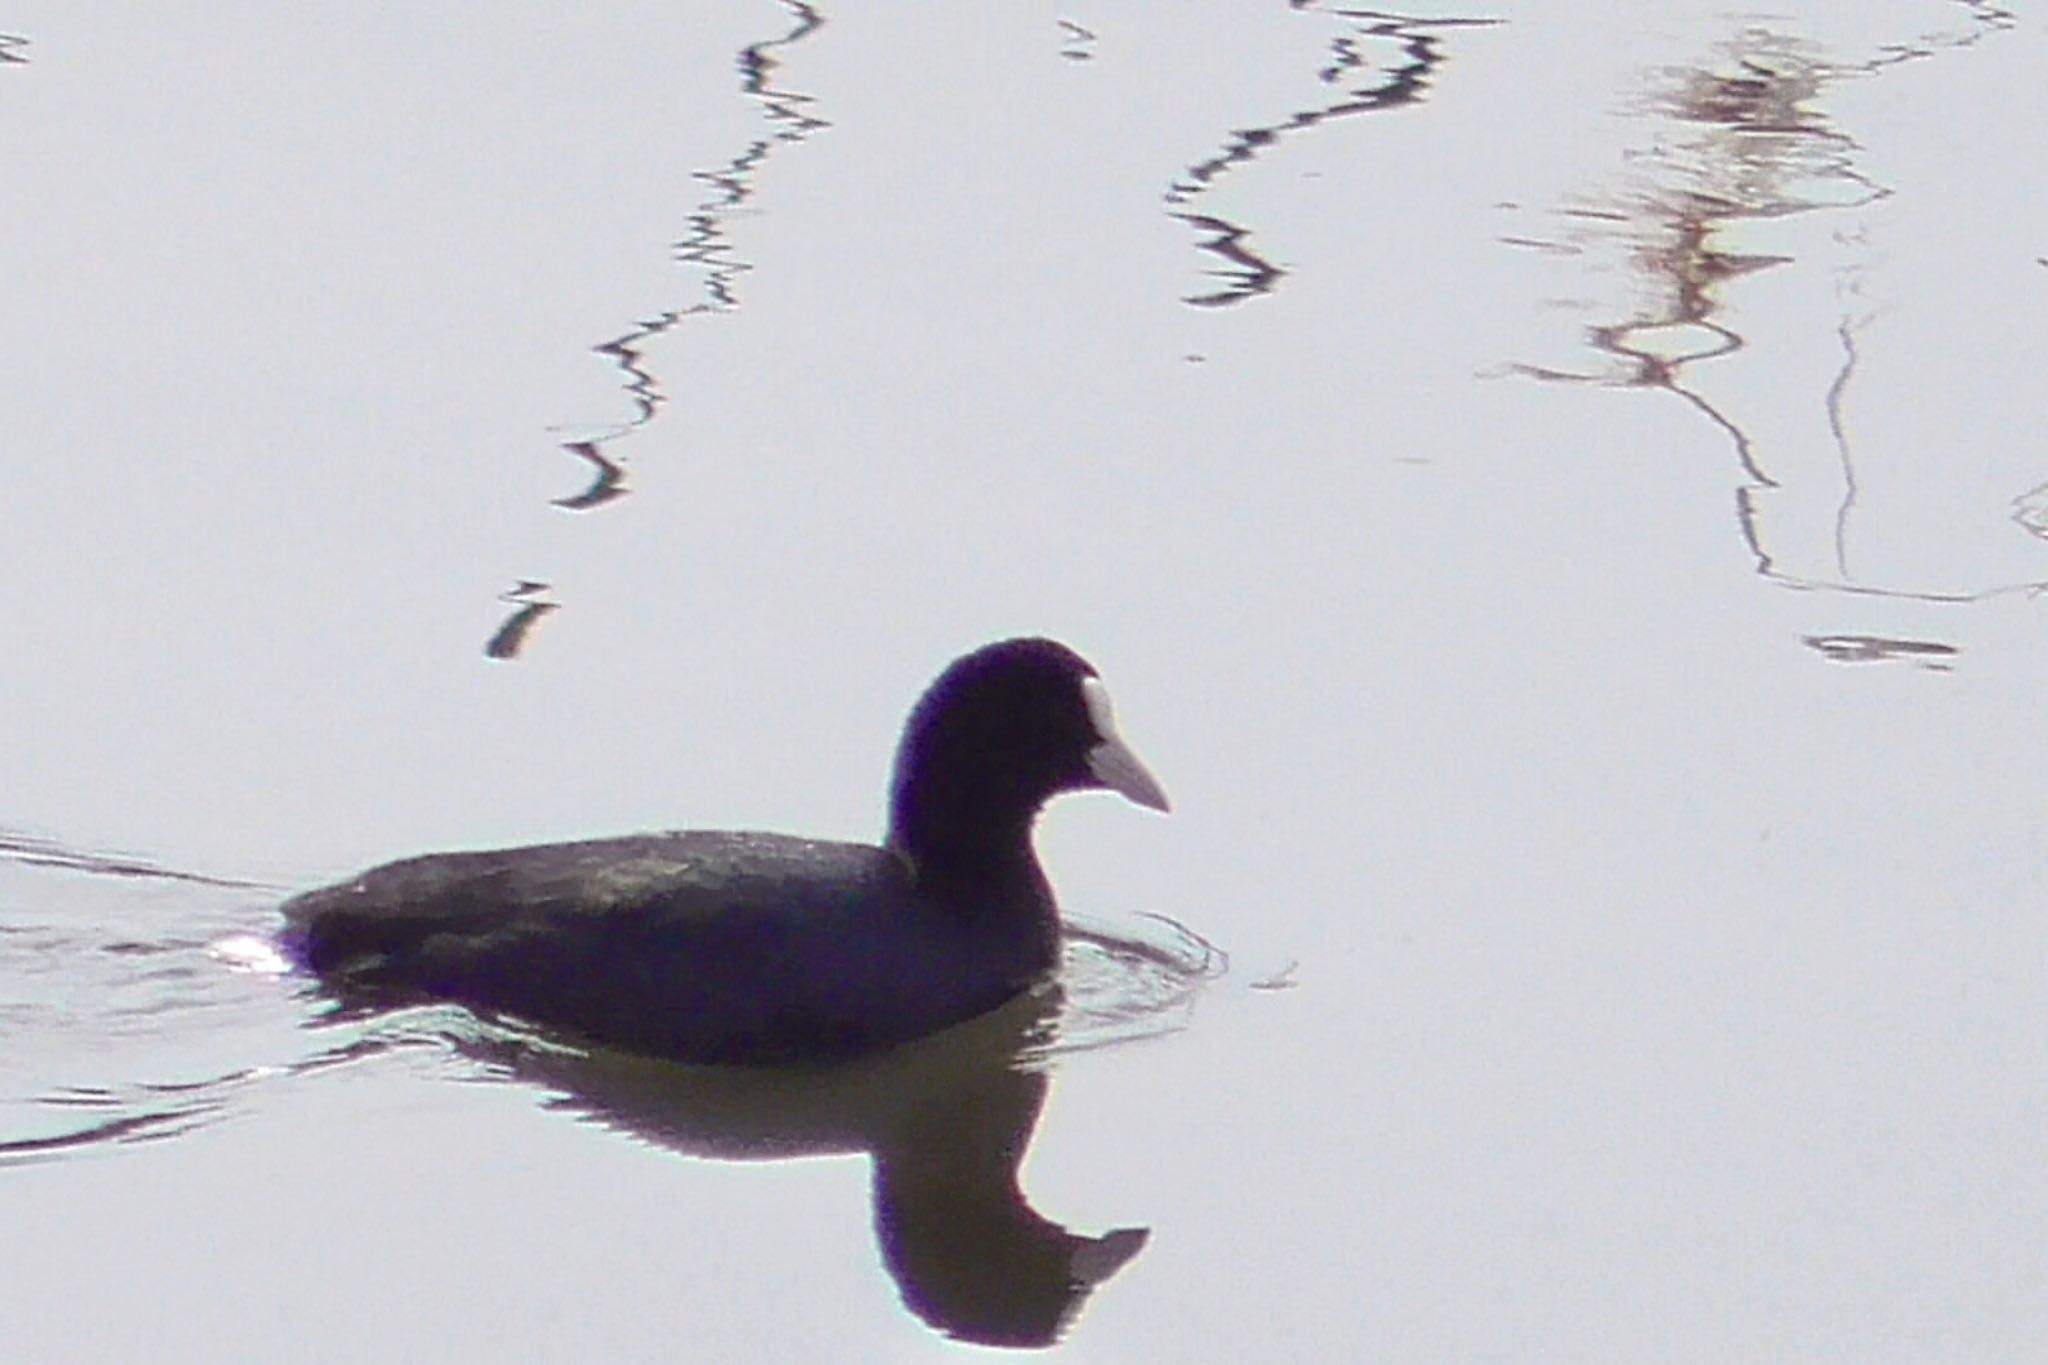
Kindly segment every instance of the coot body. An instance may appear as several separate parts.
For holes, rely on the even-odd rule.
[[[978,649],[948,667],[915,706],[897,751],[886,844],[872,846],[760,833],[685,831],[406,859],[286,903],[286,946],[346,996],[438,999],[515,1015],[634,1051],[691,1061],[749,1063],[825,1060],[918,1037],[996,1007],[1041,978],[1059,958],[1058,907],[1030,843],[1031,822],[1046,800],[1062,791],[1107,788],[1164,811],[1165,794],[1117,734],[1105,690],[1091,665],[1055,641],[1020,638]]]

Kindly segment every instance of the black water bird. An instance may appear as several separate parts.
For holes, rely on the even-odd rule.
[[[1117,733],[1106,688],[1086,660],[1050,639],[1017,639],[986,646],[952,663],[914,706],[896,753],[887,839],[881,847],[760,833],[686,831],[410,858],[293,899],[284,905],[286,949],[347,1001],[441,999],[520,1017],[628,1050],[680,1060],[750,1064],[829,1060],[925,1035],[998,1007],[1041,979],[1058,961],[1061,928],[1055,898],[1031,846],[1031,823],[1048,799],[1067,790],[1108,789],[1162,812],[1169,807],[1161,787]]]

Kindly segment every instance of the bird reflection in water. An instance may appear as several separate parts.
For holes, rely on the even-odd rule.
[[[488,1043],[474,1048],[496,1072],[551,1092],[547,1106],[676,1153],[734,1162],[864,1153],[871,1155],[873,1220],[879,1249],[907,1307],[930,1326],[960,1340],[993,1346],[1034,1347],[1055,1343],[1093,1291],[1144,1249],[1150,1229],[1125,1226],[1096,1236],[1075,1233],[1035,1211],[1019,1187],[1019,1169],[1046,1098],[1050,1077],[1030,1060],[1049,1045],[1063,1002],[1058,986],[1051,984],[963,1025],[878,1054],[828,1066],[763,1068],[688,1065],[609,1051],[581,1051],[537,1038]]]

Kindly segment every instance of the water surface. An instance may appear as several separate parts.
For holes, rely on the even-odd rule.
[[[2031,1360],[2048,1325],[2043,773],[2048,478],[2037,362],[2048,305],[2042,32],[2024,13],[1950,0],[1810,5],[1791,17],[1668,2],[1607,11],[1197,4],[1166,15],[1036,7],[873,14],[763,3],[404,14],[360,3],[207,16],[29,3],[0,26],[0,115],[9,142],[7,476],[0,523],[0,1193],[0,1318],[11,1360],[440,1358],[930,1360],[982,1343],[1092,1360]],[[1057,634],[1097,662],[1177,810],[1163,822],[1090,798],[1053,808],[1040,847],[1076,923],[1063,991],[979,1036],[834,1077],[736,1081],[575,1052],[451,1010],[345,1019],[257,951],[283,894],[403,853],[687,825],[872,838],[900,717],[947,658],[1020,630]]]

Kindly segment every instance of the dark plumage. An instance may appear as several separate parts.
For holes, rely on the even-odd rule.
[[[913,708],[896,755],[887,841],[880,847],[757,833],[676,832],[406,859],[285,903],[286,944],[299,960],[349,996],[441,998],[521,1016],[636,1051],[685,1060],[750,1063],[829,1058],[921,1036],[1001,1005],[1056,964],[1059,941],[1057,905],[1031,846],[1031,822],[1046,800],[1064,791],[1107,787],[1163,812],[1164,792],[1117,735],[1096,670],[1052,640],[1022,639],[992,644],[952,663]]]

